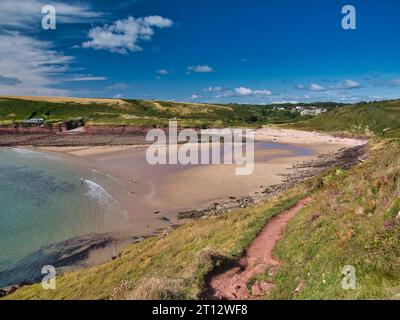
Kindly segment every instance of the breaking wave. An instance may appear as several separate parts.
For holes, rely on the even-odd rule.
[[[121,206],[117,200],[113,198],[111,194],[110,194],[101,186],[95,182],[87,179],[85,179],[84,182],[87,187],[87,191],[86,194],[96,202],[100,206],[102,210],[107,216],[115,214],[121,214],[126,217],[128,216],[127,211]]]

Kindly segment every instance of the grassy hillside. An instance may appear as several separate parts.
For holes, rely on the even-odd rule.
[[[198,220],[179,228],[163,239],[152,238],[127,247],[120,258],[97,267],[77,272],[69,273],[59,277],[57,290],[45,291],[38,285],[23,288],[6,298],[11,299],[49,299],[160,298],[164,299],[185,298],[197,298],[203,287],[205,275],[213,268],[238,256],[272,216],[291,206],[306,194],[313,194],[313,201],[292,220],[283,238],[276,247],[275,254],[283,263],[282,267],[271,276],[267,273],[256,277],[273,281],[277,286],[266,299],[329,299],[399,298],[400,282],[400,223],[396,216],[400,209],[400,142],[396,139],[373,142],[365,162],[347,171],[333,169],[307,182],[299,185],[290,191],[262,204],[215,217]],[[346,290],[341,289],[341,268],[347,264],[356,268],[357,290]],[[301,282],[303,288],[295,292]]]
[[[282,268],[272,278],[265,274],[260,278],[270,278],[277,286],[269,298],[289,299],[400,299],[400,220],[397,216],[400,210],[400,162],[399,158],[400,144],[398,140],[386,140],[378,143],[371,148],[368,160],[363,164],[352,169],[348,172],[334,171],[324,177],[324,187],[316,194],[313,202],[300,214],[291,221],[283,239],[276,248],[275,254],[283,263]],[[347,265],[355,266],[357,290],[343,290],[341,286],[342,275],[340,270]],[[301,282],[305,287],[299,292],[294,292]]]
[[[360,135],[375,135],[389,137],[400,137],[400,100],[366,103],[360,103],[335,109],[319,116],[303,121],[289,125],[290,127],[300,129],[322,131]]]
[[[258,126],[269,123],[282,123],[291,122],[300,118],[300,114],[282,110],[273,110],[272,106],[223,105],[200,104],[183,102],[150,101],[142,100],[82,99],[64,98],[60,100],[48,99],[39,100],[15,99],[4,97],[0,99],[0,124],[7,125],[15,123],[21,123],[30,118],[40,117],[45,119],[48,124],[59,123],[74,119],[81,118],[88,124],[123,125],[146,126],[166,126],[169,120],[176,119],[182,127],[210,127],[245,126]]]

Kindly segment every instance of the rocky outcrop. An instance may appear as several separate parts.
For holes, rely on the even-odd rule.
[[[5,288],[0,288],[0,297],[13,292],[22,286],[30,284],[32,282],[37,282],[41,280],[43,276],[41,272],[43,266],[50,265],[58,269],[73,266],[86,259],[91,251],[103,248],[113,243],[116,239],[110,234],[89,234],[84,236],[74,238],[55,244],[44,247],[31,255],[21,260],[16,267],[10,270],[0,271],[0,279],[10,279]],[[10,285],[14,283],[19,283],[16,285]]]

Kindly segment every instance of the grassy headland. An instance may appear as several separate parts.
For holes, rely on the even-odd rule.
[[[359,135],[387,137],[400,137],[400,100],[392,100],[394,101],[373,102],[367,103],[363,102],[334,109],[329,112],[316,117],[290,124],[289,127],[299,129],[334,133],[350,135]]]

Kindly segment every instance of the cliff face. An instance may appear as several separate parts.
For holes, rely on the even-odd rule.
[[[141,127],[137,126],[119,125],[115,126],[101,125],[86,125],[85,128],[85,132],[88,134],[98,134],[102,135],[107,134],[107,135],[112,134],[119,134],[117,135],[126,134],[146,134],[148,130],[153,129],[153,127]]]
[[[86,125],[83,132],[88,134],[95,135],[111,135],[115,134],[118,135],[128,134],[141,135],[145,135],[149,129],[153,129],[153,127],[144,127],[124,125],[111,126],[109,125]],[[58,125],[34,126],[14,125],[4,126],[0,126],[0,134],[40,134],[63,133],[67,133],[68,131],[65,126],[66,125]]]
[[[27,126],[15,125],[11,125],[9,126],[0,126],[0,134],[44,134],[57,133],[62,132],[62,126],[55,126],[49,125],[41,127],[42,126]]]
[[[146,133],[150,128],[131,126],[122,126],[88,125],[84,127],[76,128],[80,130],[72,130],[68,131],[64,125],[47,125],[42,127],[36,126],[9,125],[11,126],[0,126],[0,146],[8,146],[6,147],[31,145],[36,146],[84,146],[115,145],[133,145],[146,143]]]

